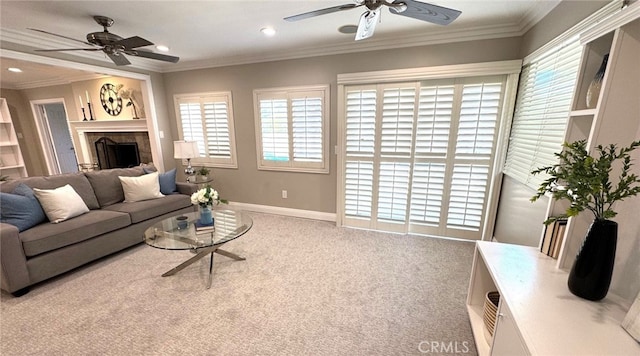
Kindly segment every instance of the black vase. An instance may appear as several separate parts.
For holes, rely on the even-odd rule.
[[[569,275],[568,284],[569,290],[575,295],[588,300],[597,301],[603,299],[607,294],[610,284],[614,266],[615,257],[617,242],[617,233],[618,225],[616,222],[608,220],[594,220],[589,229],[575,260]]]

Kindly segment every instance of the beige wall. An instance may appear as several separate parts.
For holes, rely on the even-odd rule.
[[[214,181],[213,186],[220,191],[223,197],[232,201],[333,213],[336,209],[337,180],[336,173],[336,159],[333,148],[336,144],[337,110],[337,74],[382,70],[519,59],[519,38],[502,39],[446,44],[411,48],[318,57],[302,59],[187,71],[164,74],[164,83],[169,112],[173,124],[172,135],[178,140],[173,99],[174,94],[220,91],[231,91],[234,109],[238,162],[238,169],[213,169]],[[327,84],[331,85],[330,132],[331,161],[329,174],[315,174],[263,171],[257,170],[257,161],[253,105],[253,89],[305,85]],[[281,190],[288,190],[288,199],[281,199]]]
[[[521,54],[523,58],[584,19],[610,2],[601,0],[577,1],[572,0],[570,1],[564,0],[559,4],[546,16],[532,28],[522,37]]]

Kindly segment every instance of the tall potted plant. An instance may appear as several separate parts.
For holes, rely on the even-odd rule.
[[[640,177],[630,171],[632,166],[630,152],[640,146],[640,141],[632,142],[630,146],[618,150],[615,144],[604,146],[600,145],[595,148],[600,157],[594,158],[586,151],[586,140],[582,140],[571,143],[564,143],[562,152],[554,154],[559,160],[557,164],[536,169],[531,174],[547,173],[549,177],[540,186],[536,194],[530,201],[535,201],[544,195],[549,193],[554,200],[567,200],[571,203],[564,214],[548,219],[544,224],[549,224],[555,220],[575,216],[586,210],[592,211],[594,219],[578,253],[569,275],[568,286],[573,294],[589,300],[600,300],[606,296],[610,285],[615,257],[618,224],[610,219],[617,215],[612,206],[617,202],[640,193]],[[619,160],[622,166],[615,168],[619,175],[616,182],[612,182],[613,164]]]

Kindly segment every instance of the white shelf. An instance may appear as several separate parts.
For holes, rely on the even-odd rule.
[[[0,166],[0,170],[4,174],[6,174],[13,178],[25,177],[27,174],[18,140],[12,121],[11,115],[5,98],[0,98],[0,124],[0,146],[2,149],[0,152],[0,163],[5,166]]]
[[[596,110],[595,108],[593,109],[587,109],[577,110],[571,111],[570,116],[573,117],[593,116],[596,114]]]
[[[481,350],[486,342],[478,323],[482,323],[477,302],[488,287],[486,281],[480,283],[476,280],[484,275],[489,277],[501,295],[500,305],[507,305],[512,315],[515,330],[507,330],[520,336],[519,338],[510,338],[511,342],[525,350],[532,355],[640,355],[640,345],[620,327],[628,306],[620,304],[611,296],[599,302],[587,301],[571,294],[567,286],[568,273],[556,268],[556,261],[538,252],[537,248],[482,241],[478,241],[476,254],[467,304],[479,354],[491,354]],[[500,337],[498,326],[494,338]],[[497,324],[503,319],[498,318]]]

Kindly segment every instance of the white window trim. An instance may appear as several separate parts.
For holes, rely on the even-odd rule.
[[[234,122],[235,120],[233,110],[232,93],[229,91],[222,91],[218,92],[186,93],[174,94],[174,104],[178,133],[180,141],[184,139],[184,135],[182,127],[182,119],[180,113],[180,102],[188,100],[199,100],[203,98],[224,96],[226,98],[228,114],[229,137],[230,147],[230,158],[226,159],[216,158],[210,158],[200,157],[191,159],[192,166],[201,166],[219,168],[229,168],[238,169]],[[186,166],[187,162],[185,158],[182,163]]]
[[[256,89],[253,92],[255,131],[256,137],[257,167],[259,170],[282,171],[328,174],[330,165],[330,152],[329,148],[330,140],[330,122],[329,118],[330,106],[330,89],[329,85],[310,85],[308,86],[285,87]],[[297,163],[291,159],[287,162],[267,161],[263,160],[262,130],[259,101],[259,96],[264,96],[278,98],[286,98],[289,106],[289,95],[300,94],[306,92],[318,92],[323,91],[322,110],[322,154],[323,158],[321,163],[317,163],[310,166],[303,163]],[[291,127],[289,133],[290,156],[291,155],[292,139]],[[289,125],[291,125],[291,116],[288,112]]]
[[[369,72],[339,74],[337,78],[338,86],[337,100],[338,118],[336,155],[338,160],[337,169],[336,226],[344,226],[345,162],[344,146],[346,129],[345,106],[345,86],[350,85],[395,82],[405,80],[422,80],[507,74],[505,93],[505,107],[499,128],[496,133],[495,160],[490,176],[484,228],[482,234],[482,240],[490,239],[493,232],[493,222],[497,213],[497,206],[502,174],[501,169],[505,154],[510,124],[510,117],[514,107],[518,77],[522,66],[522,60],[503,61],[440,66]]]

